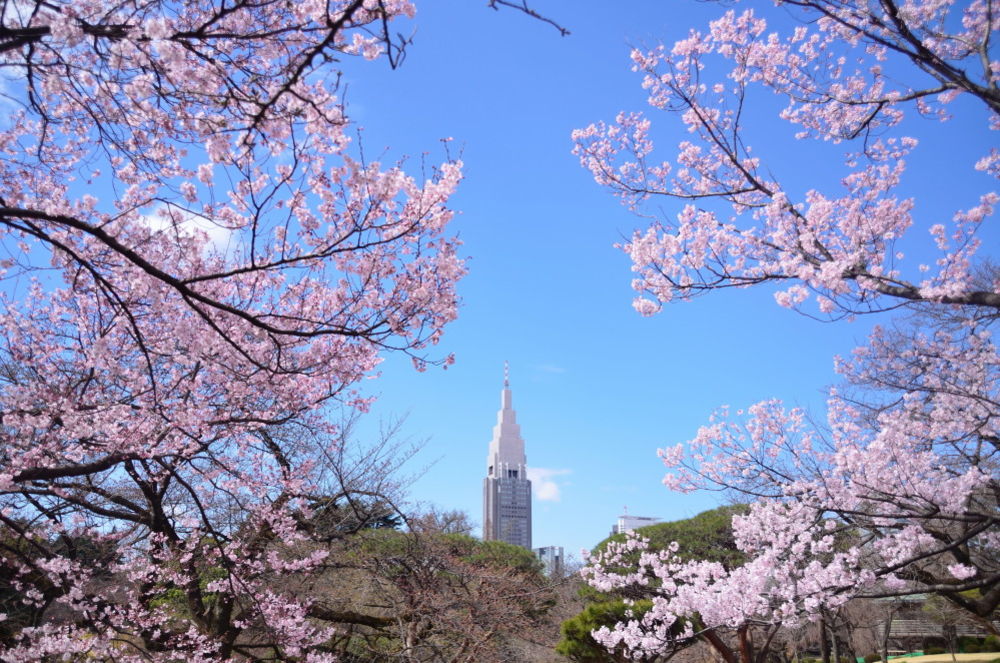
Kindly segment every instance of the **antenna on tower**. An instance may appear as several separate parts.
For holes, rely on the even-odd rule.
[[[504,365],[504,388],[509,388],[509,362],[505,360]]]

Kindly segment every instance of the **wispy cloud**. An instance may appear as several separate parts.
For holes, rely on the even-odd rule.
[[[567,372],[566,368],[550,363],[546,363],[544,364],[536,365],[535,368],[540,371],[545,373],[556,374],[562,374]]]
[[[568,469],[553,469],[532,467],[528,467],[527,470],[528,479],[532,482],[532,489],[535,497],[540,500],[545,501],[560,501],[560,482],[555,478],[562,476],[569,475],[572,471]]]
[[[205,251],[214,251],[223,256],[229,255],[234,249],[238,243],[238,235],[230,229],[222,226],[205,217],[178,207],[169,208],[161,203],[152,212],[141,217],[144,222],[153,230],[157,232],[176,232],[182,235],[204,234],[209,239],[205,247]],[[179,216],[179,224],[170,218],[171,209],[174,214]]]

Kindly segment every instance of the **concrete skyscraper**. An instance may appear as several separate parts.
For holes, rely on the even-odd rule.
[[[527,477],[524,444],[512,405],[512,397],[509,382],[509,368],[505,362],[504,382],[501,398],[501,404],[489,449],[487,461],[487,475],[483,482],[484,491],[483,540],[503,540],[530,550],[532,525],[531,508],[531,484]]]

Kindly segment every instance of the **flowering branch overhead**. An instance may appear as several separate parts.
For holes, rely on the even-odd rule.
[[[995,208],[997,194],[988,191],[974,206],[956,212],[950,233],[942,224],[931,229],[942,256],[936,274],[922,264],[923,279],[906,277],[893,244],[911,228],[913,201],[895,197],[908,154],[918,143],[908,136],[869,138],[877,127],[879,136],[898,126],[908,104],[922,114],[944,117],[947,106],[961,93],[976,98],[989,109],[991,126],[996,129],[1000,96],[993,67],[981,67],[976,83],[966,65],[989,49],[996,20],[986,3],[974,3],[960,12],[965,30],[952,36],[943,32],[948,15],[938,9],[922,11],[908,4],[903,12],[889,1],[870,11],[863,4],[821,3],[786,3],[804,8],[815,26],[800,25],[788,36],[767,32],[767,22],[749,9],[738,15],[733,9],[712,24],[708,33],[693,32],[671,49],[633,50],[633,69],[642,73],[652,109],[677,113],[694,139],[681,142],[675,161],[655,161],[650,119],[641,113],[620,113],[613,124],[598,123],[574,132],[575,152],[601,185],[608,187],[634,210],[660,195],[690,201],[674,222],[658,221],[622,247],[631,257],[638,276],[633,287],[646,295],[634,303],[646,315],[674,297],[686,298],[720,288],[749,286],[770,281],[793,282],[778,298],[782,305],[800,307],[814,292],[822,313],[860,313],[898,305],[898,300],[1000,307],[997,291],[972,288],[970,267],[980,246],[976,230]],[[864,137],[864,148],[844,155],[851,172],[842,180],[843,195],[832,195],[813,188],[799,202],[773,177],[745,139],[744,102],[750,89],[759,85],[788,99],[780,117],[801,127],[798,137],[840,142]],[[887,59],[902,54],[936,79],[929,88],[900,87],[884,72]],[[720,59],[731,66],[728,75],[713,84],[706,75]],[[975,168],[994,174],[999,152],[985,154]],[[697,201],[727,203],[710,209],[695,206]]]

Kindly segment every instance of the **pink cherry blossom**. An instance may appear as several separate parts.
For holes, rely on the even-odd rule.
[[[749,561],[734,568],[681,560],[675,550],[653,551],[641,537],[611,545],[590,559],[582,575],[598,589],[652,598],[651,610],[592,635],[611,650],[621,646],[634,657],[670,654],[694,638],[706,639],[728,663],[754,661],[748,632],[801,624],[858,596],[872,597],[935,592],[985,620],[1000,602],[991,590],[1000,582],[996,496],[1000,490],[1000,358],[991,333],[1000,307],[1000,277],[982,254],[981,228],[993,216],[998,193],[986,190],[977,201],[958,201],[951,220],[915,230],[914,201],[897,192],[910,154],[920,146],[899,128],[906,112],[946,120],[959,97],[985,109],[989,128],[1000,128],[995,47],[1000,20],[985,2],[931,3],[780,2],[780,10],[801,20],[787,30],[769,25],[763,12],[732,10],[673,45],[632,52],[632,63],[650,97],[647,113],[629,112],[574,132],[575,153],[597,181],[640,215],[672,198],[678,202],[675,218],[656,220],[621,246],[633,262],[635,307],[644,316],[659,312],[664,304],[726,288],[778,283],[777,304],[830,319],[909,306],[915,319],[875,329],[867,344],[836,364],[846,384],[830,390],[825,423],[770,399],[733,416],[725,407],[688,442],[660,451],[671,490],[722,489],[749,503],[749,512],[732,520],[734,537]],[[785,188],[747,137],[744,115],[758,87],[784,99],[779,118],[794,125],[795,136],[842,146],[846,176],[830,187],[818,182],[798,196]],[[662,157],[655,127],[663,112],[675,116],[687,133],[670,159]],[[910,265],[896,242],[928,231],[935,262]],[[968,168],[997,176],[996,150],[983,145],[984,157]],[[712,634],[721,629],[736,636],[733,649]],[[923,75],[912,85],[902,73],[915,65]]]
[[[17,11],[5,11],[0,57],[6,71],[22,74],[20,104],[0,133],[0,234],[10,257],[4,268],[24,286],[0,292],[0,326],[4,331],[0,402],[3,436],[0,464],[0,527],[9,546],[0,558],[3,581],[39,619],[14,626],[15,636],[0,644],[3,661],[75,658],[126,661],[244,661],[246,648],[263,647],[277,660],[331,661],[318,647],[330,638],[330,627],[313,620],[312,603],[295,589],[299,580],[324,567],[326,552],[309,545],[310,499],[330,488],[327,461],[343,432],[332,414],[369,406],[354,384],[373,373],[386,350],[401,351],[424,363],[449,361],[426,355],[457,310],[456,284],[466,271],[448,227],[453,215],[447,203],[462,178],[460,161],[446,161],[415,176],[406,162],[380,163],[360,159],[329,62],[342,58],[398,53],[391,21],[415,11],[408,0],[368,1],[107,3],[90,0],[18,3]]]

